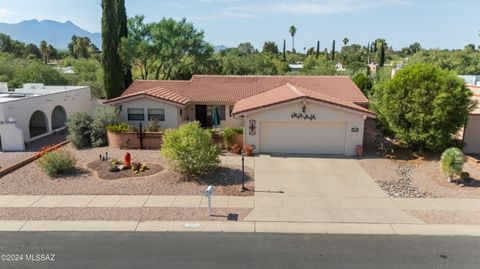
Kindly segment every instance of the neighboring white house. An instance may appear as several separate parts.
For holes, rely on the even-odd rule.
[[[78,111],[87,111],[93,109],[93,102],[91,101],[90,88],[86,86],[46,86],[42,84],[24,84],[22,88],[16,89],[13,91],[8,91],[7,85],[4,83],[0,85],[0,140],[3,151],[20,151],[25,149],[25,143],[29,142],[48,135],[56,131],[63,129],[69,116]]]
[[[305,153],[355,155],[355,147],[363,144],[364,122],[368,117],[374,118],[375,114],[367,109],[368,100],[348,76],[215,76],[195,75],[190,81],[160,81],[136,80],[121,96],[104,102],[119,108],[122,119],[135,126],[153,119],[159,120],[163,128],[177,128],[182,122],[197,120],[204,127],[212,127],[212,116],[215,111],[220,115],[220,127],[244,127],[244,143],[254,146],[256,153]]]

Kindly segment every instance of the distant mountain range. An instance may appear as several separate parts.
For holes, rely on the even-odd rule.
[[[32,43],[38,46],[43,39],[49,44],[58,49],[66,50],[73,35],[89,37],[94,44],[101,50],[101,33],[92,33],[85,30],[74,24],[73,22],[69,21],[63,23],[50,20],[44,20],[40,21],[33,19],[35,20],[28,20],[17,23],[7,24],[9,23],[0,23],[0,32],[8,35],[14,39],[26,43]]]

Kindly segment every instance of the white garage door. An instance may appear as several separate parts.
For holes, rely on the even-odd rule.
[[[346,128],[346,123],[327,123],[309,122],[261,122],[260,127],[260,152],[265,153],[307,153],[330,154],[345,154]]]

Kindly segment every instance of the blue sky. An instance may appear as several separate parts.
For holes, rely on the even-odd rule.
[[[297,51],[314,46],[319,39],[322,47],[331,47],[332,40],[336,39],[339,46],[343,37],[348,37],[352,42],[364,44],[379,37],[386,38],[388,43],[396,48],[401,48],[416,41],[428,48],[463,48],[466,43],[480,44],[479,32],[480,26],[479,16],[480,0],[302,0],[134,0],[126,0],[128,16],[143,14],[147,21],[156,21],[164,17],[171,17],[179,19],[185,17],[198,28],[204,30],[206,39],[215,45],[235,46],[244,41],[251,41],[257,49],[262,47],[264,41],[275,41],[279,45],[287,38],[287,48],[291,49],[291,41],[288,31],[290,25],[295,25],[298,30],[295,38]],[[100,32],[101,0],[0,0],[0,22],[17,22],[28,19],[49,19],[63,21],[70,20],[81,27],[91,31]]]

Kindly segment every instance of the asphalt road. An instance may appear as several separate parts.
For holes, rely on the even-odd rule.
[[[76,232],[0,232],[1,268],[182,268],[357,268],[436,268],[480,268],[480,237],[457,237],[338,235],[324,235],[228,233],[172,233],[110,232],[94,233]],[[8,258],[19,259],[23,255],[23,261],[4,261]],[[50,258],[56,261],[37,261]]]

